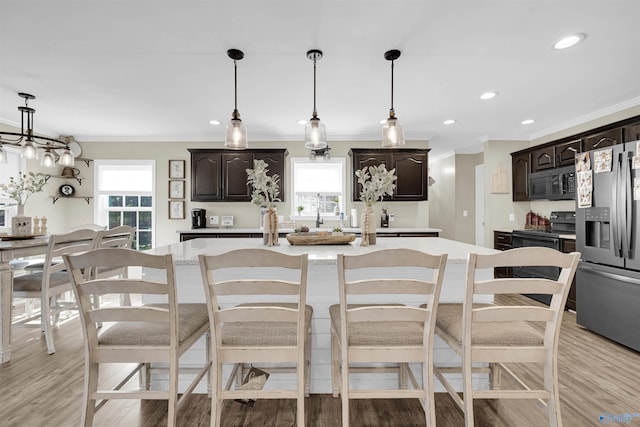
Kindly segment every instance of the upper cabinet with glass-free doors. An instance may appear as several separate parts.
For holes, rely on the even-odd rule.
[[[352,159],[352,201],[358,201],[361,189],[361,185],[357,181],[354,171],[373,165],[385,164],[387,170],[396,169],[396,189],[391,197],[386,196],[384,201],[419,201],[428,200],[428,153],[431,149],[368,149],[352,148],[349,153]]]
[[[268,167],[269,175],[278,174],[280,178],[280,198],[283,202],[285,198],[285,158],[288,153],[286,149],[260,149],[238,150],[212,149],[189,149],[191,156],[191,200],[202,202],[239,201],[251,201],[251,190],[247,183],[246,169],[253,168],[253,160],[264,160]]]

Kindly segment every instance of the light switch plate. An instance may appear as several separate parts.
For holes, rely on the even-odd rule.
[[[218,226],[219,224],[219,216],[216,216],[212,215],[211,217],[210,215],[210,220],[209,224],[213,226]]]

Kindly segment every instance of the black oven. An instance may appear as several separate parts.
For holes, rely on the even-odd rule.
[[[512,248],[524,247],[539,246],[552,248],[557,250],[561,250],[560,234],[575,234],[575,212],[571,211],[557,211],[550,214],[551,231],[521,230],[514,230],[512,234]],[[560,268],[543,266],[513,266],[512,271],[513,277],[530,278],[544,278],[554,280],[558,279],[560,272]],[[549,305],[551,299],[549,295],[525,294],[527,296]]]

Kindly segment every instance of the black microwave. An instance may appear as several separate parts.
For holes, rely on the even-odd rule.
[[[565,167],[558,168],[532,173],[529,176],[529,199],[567,200],[575,200],[576,184],[576,174],[574,165]]]

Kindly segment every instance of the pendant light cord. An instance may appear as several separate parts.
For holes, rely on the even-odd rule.
[[[314,89],[313,96],[314,100],[313,109],[314,117],[317,113],[316,108],[316,61],[315,56],[313,60],[314,66]]]
[[[237,62],[234,58],[234,108],[237,112]]]
[[[394,98],[394,60],[392,60],[391,63],[391,109],[393,112],[394,106],[393,108],[394,102],[393,103]]]

